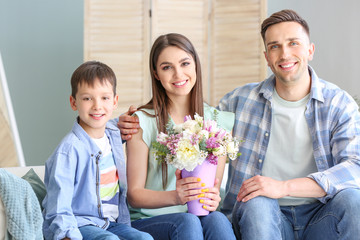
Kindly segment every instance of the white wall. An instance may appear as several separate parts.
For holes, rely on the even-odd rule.
[[[292,9],[299,13],[308,23],[310,28],[310,35],[311,41],[315,43],[315,55],[313,61],[309,63],[315,70],[319,77],[335,84],[344,89],[353,96],[360,96],[360,76],[358,71],[360,68],[360,20],[358,16],[360,9],[360,0],[354,0],[338,1],[332,0],[268,0],[268,15],[283,9]]]

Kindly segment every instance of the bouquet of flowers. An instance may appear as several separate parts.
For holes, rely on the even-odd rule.
[[[239,152],[239,141],[231,136],[227,131],[219,127],[216,120],[205,120],[196,113],[193,120],[190,116],[185,117],[185,123],[178,125],[174,125],[170,120],[166,126],[167,134],[162,132],[157,137],[157,141],[152,143],[155,159],[161,161],[165,161],[169,164],[173,165],[180,170],[185,169],[188,171],[193,171],[195,167],[202,164],[206,160],[213,164],[217,165],[218,157],[227,155],[232,160],[236,159],[240,154]],[[215,119],[216,119],[218,113],[215,110]]]

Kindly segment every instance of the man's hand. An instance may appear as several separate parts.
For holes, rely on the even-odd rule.
[[[245,202],[249,200],[258,196],[263,196],[275,199],[281,198],[286,196],[285,191],[286,186],[284,181],[281,181],[275,180],[271,178],[258,175],[257,175],[245,181],[244,182],[240,189],[237,197],[237,201],[241,201]]]
[[[286,196],[299,197],[306,197],[317,198],[325,196],[326,192],[312,179],[307,177],[301,178],[297,178],[284,181],[280,181],[267,177],[257,175],[245,181],[244,182],[240,189],[237,197],[237,201],[241,201],[245,202],[249,200],[258,196],[263,196],[275,199],[281,198]]]
[[[132,135],[133,134],[138,132],[138,130],[140,127],[138,118],[134,116],[130,116],[138,109],[134,106],[130,106],[129,110],[125,113],[119,116],[118,126],[121,132],[121,136],[123,140],[127,140],[131,139]]]

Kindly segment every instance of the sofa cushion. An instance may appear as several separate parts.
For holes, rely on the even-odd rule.
[[[41,210],[43,210],[42,204],[41,204],[46,194],[46,189],[44,184],[40,178],[35,172],[33,168],[31,168],[22,178],[28,182],[31,186],[36,195],[37,198],[41,207]]]

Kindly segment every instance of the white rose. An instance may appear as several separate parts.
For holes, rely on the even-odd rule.
[[[203,159],[200,158],[200,153],[199,149],[197,145],[192,145],[190,141],[186,139],[183,139],[178,142],[178,147],[176,153],[176,158],[173,163],[176,167],[180,169],[180,170],[185,168],[186,170],[191,171],[198,165],[202,163]]]
[[[234,153],[235,151],[235,143],[231,141],[231,142],[228,143],[226,147],[227,154],[228,153]]]

